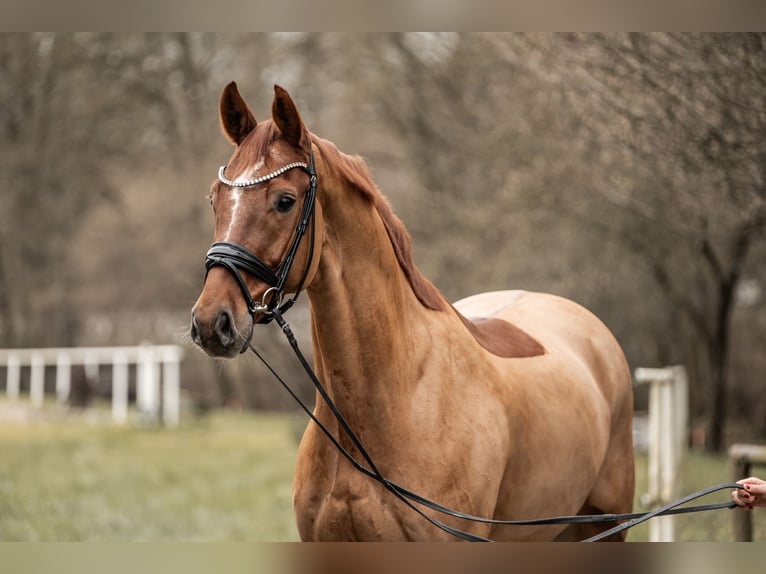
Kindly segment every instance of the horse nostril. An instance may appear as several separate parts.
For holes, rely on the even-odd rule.
[[[195,314],[192,312],[191,325],[190,333],[192,341],[199,346],[201,342]]]
[[[214,331],[223,347],[230,347],[235,341],[236,337],[236,333],[230,312],[227,310],[222,310],[219,314],[216,320]]]

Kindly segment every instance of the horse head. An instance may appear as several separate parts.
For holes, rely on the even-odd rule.
[[[297,293],[310,283],[317,269],[318,253],[314,248],[322,229],[321,210],[314,200],[316,193],[316,176],[311,138],[291,97],[283,88],[276,85],[271,119],[258,123],[233,81],[224,89],[220,101],[220,119],[224,133],[236,148],[226,166],[222,167],[210,193],[215,219],[214,243],[207,255],[207,273],[202,292],[192,310],[191,338],[210,355],[217,357],[234,357],[248,348],[254,324],[267,319],[286,293]]]

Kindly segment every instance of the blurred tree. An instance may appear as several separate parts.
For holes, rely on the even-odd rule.
[[[194,141],[188,130],[198,122],[201,68],[194,64],[188,35],[36,34],[0,35],[0,146],[0,185],[3,189],[0,223],[0,345],[72,344],[78,334],[81,311],[75,304],[80,290],[89,291],[80,281],[79,262],[103,251],[103,246],[86,246],[78,253],[70,252],[73,239],[94,207],[105,202],[121,202],[115,175],[119,169],[131,170],[140,156],[144,168],[169,159],[179,167],[184,145]],[[100,270],[101,275],[116,271],[109,264]]]
[[[759,34],[724,35],[708,34],[633,34],[625,35],[574,35],[543,39],[548,61],[557,60],[556,70],[584,119],[580,140],[585,143],[584,153],[594,167],[590,188],[598,193],[598,200],[569,205],[569,209],[601,231],[613,237],[642,260],[669,303],[683,319],[681,334],[689,339],[686,364],[691,366],[707,411],[707,446],[713,450],[723,449],[726,424],[730,327],[738,285],[743,275],[751,248],[766,228],[766,36]],[[531,40],[540,48],[540,38]]]
[[[571,274],[582,251],[599,250],[601,274],[628,269],[620,259],[639,262],[666,301],[652,314],[667,318],[651,329],[649,317],[632,316],[643,323],[643,332],[662,339],[658,353],[666,362],[685,362],[696,385],[692,392],[698,414],[707,413],[708,447],[721,450],[726,422],[730,327],[737,289],[753,244],[766,227],[766,193],[764,187],[766,109],[764,35],[473,35],[469,36],[396,34],[372,39],[388,57],[381,64],[387,84],[397,86],[377,100],[381,114],[396,128],[421,183],[423,202],[438,202],[439,209],[421,208],[415,232],[432,247],[434,276],[445,276],[456,293],[469,291],[484,260],[492,259],[491,270],[482,270],[481,279],[493,284],[513,276],[505,260],[484,257],[488,246],[504,246],[505,253],[514,253],[513,242],[532,233],[553,235],[545,251],[548,267],[556,267],[555,254],[563,255],[563,265]],[[646,298],[635,287],[622,286],[623,300]],[[560,219],[562,214],[592,235],[591,240]],[[622,247],[606,258],[604,238]],[[502,214],[502,221],[488,222],[487,208]],[[460,228],[463,234],[446,234],[450,228]],[[576,287],[582,297],[584,285],[580,279]],[[519,256],[512,263],[525,267]],[[460,273],[469,264],[472,274]],[[470,235],[473,246],[461,238]]]
[[[274,34],[183,34],[5,34],[0,44],[0,345],[135,343],[142,339],[174,340],[187,329],[188,315],[204,277],[203,256],[212,235],[212,217],[205,197],[216,170],[232,150],[218,128],[217,100],[224,83],[236,79],[259,120],[268,118],[275,82],[291,90],[311,131],[368,160],[376,180],[412,233],[418,263],[450,299],[485,290],[517,287],[555,292],[587,304],[616,332],[634,366],[684,362],[692,373],[696,413],[708,417],[711,446],[724,428],[731,343],[734,336],[741,377],[761,384],[763,365],[743,358],[760,350],[766,308],[757,302],[731,316],[741,278],[764,285],[764,242],[756,243],[764,227],[764,64],[762,35]],[[189,354],[186,382],[197,376],[206,402],[227,401],[261,407],[287,407],[277,386],[240,384],[267,374],[240,360],[219,394],[209,388],[223,368],[199,354]],[[259,346],[291,380],[303,381],[279,337],[259,329]],[[308,312],[294,309],[295,328],[308,334]],[[736,400],[736,408],[757,417],[752,401]]]

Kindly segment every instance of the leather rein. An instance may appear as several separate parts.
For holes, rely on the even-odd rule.
[[[422,506],[441,514],[468,521],[494,525],[517,526],[533,526],[563,524],[623,522],[583,541],[594,542],[631,528],[656,516],[680,514],[735,507],[734,501],[680,508],[689,502],[721,490],[745,488],[737,483],[724,483],[707,488],[665,505],[650,512],[640,513],[558,516],[526,520],[500,520],[476,516],[446,507],[413,492],[387,479],[380,470],[330,396],[301,351],[291,328],[282,315],[293,306],[305,283],[314,255],[314,233],[317,180],[313,150],[308,163],[300,162],[289,164],[272,173],[248,181],[238,182],[225,178],[225,165],[220,168],[218,177],[221,182],[232,187],[246,187],[270,180],[293,168],[302,168],[310,175],[310,179],[296,231],[283,259],[276,270],[271,269],[263,260],[240,244],[229,242],[214,242],[206,256],[206,274],[215,266],[223,267],[232,274],[240,288],[254,321],[259,313],[264,314],[257,323],[267,323],[275,320],[281,329],[310,380],[342,429],[363,458],[365,464],[358,461],[317,417],[251,344],[250,348],[348,462],[358,471],[379,483],[398,499],[434,526],[460,539],[471,541],[491,542],[491,540],[448,525],[423,511]],[[308,260],[294,296],[282,304],[286,282],[302,239],[310,223],[312,228]],[[252,296],[240,272],[244,271],[265,282],[269,287],[258,303]]]

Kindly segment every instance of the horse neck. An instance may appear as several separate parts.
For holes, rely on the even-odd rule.
[[[400,266],[381,218],[371,202],[357,193],[349,192],[339,201],[328,200],[322,207],[326,230],[318,271],[308,290],[312,311],[312,324],[315,361],[319,375],[342,411],[350,417],[361,416],[368,417],[370,403],[383,408],[378,414],[385,413],[385,406],[413,391],[419,380],[402,374],[418,373],[427,353],[421,339],[429,336],[428,326],[435,312],[427,310],[416,297]]]

